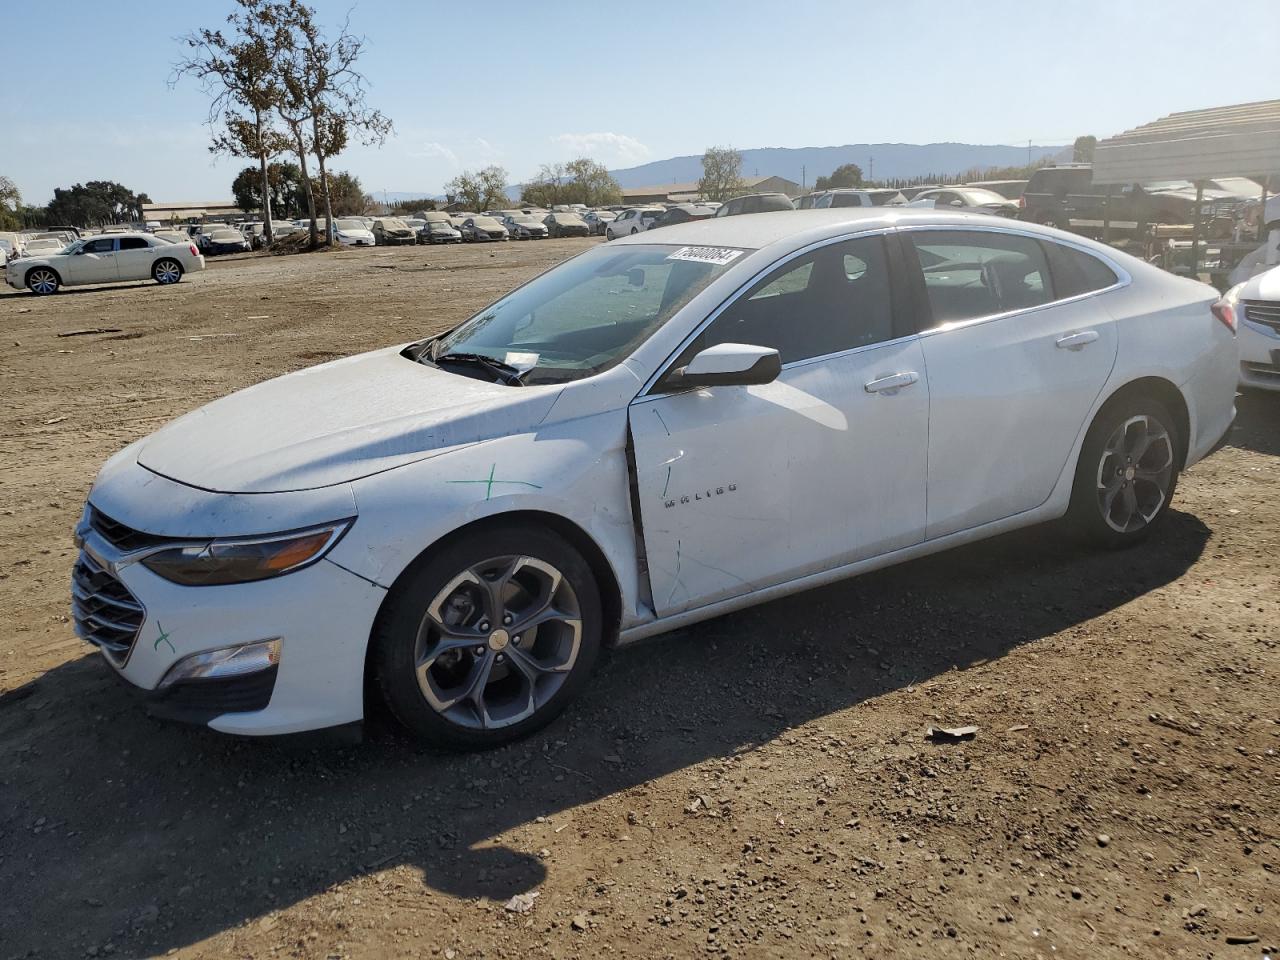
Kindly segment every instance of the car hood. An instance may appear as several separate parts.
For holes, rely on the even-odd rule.
[[[391,348],[324,364],[267,381],[208,404],[172,422],[140,443],[137,463],[158,474],[195,487],[220,492],[263,493],[310,489],[346,482],[433,456],[449,449],[532,429],[545,418],[563,387],[555,386],[514,387],[491,383],[416,363],[400,355],[400,348]]]
[[[1237,294],[1239,299],[1252,300],[1280,301],[1280,267],[1276,267],[1255,276],[1244,284]]]

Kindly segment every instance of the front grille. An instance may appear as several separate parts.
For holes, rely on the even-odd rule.
[[[491,231],[487,234],[490,238],[499,240],[503,237],[503,233],[499,231]]]
[[[140,531],[113,519],[95,508],[90,507],[89,522],[93,529],[116,548],[126,553],[145,548],[177,542],[182,538],[165,537]]]
[[[1280,332],[1280,303],[1261,301],[1244,301],[1246,319],[1254,323],[1268,327],[1276,332]]]
[[[141,604],[119,580],[101,566],[86,552],[81,552],[73,569],[72,584],[72,610],[76,632],[83,639],[99,647],[115,665],[122,666],[127,659],[145,618],[145,612]]]

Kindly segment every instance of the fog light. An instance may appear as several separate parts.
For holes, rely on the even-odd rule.
[[[162,689],[182,681],[222,679],[256,673],[274,667],[279,663],[281,641],[278,637],[196,654],[184,658],[173,665],[161,680],[158,689]]]

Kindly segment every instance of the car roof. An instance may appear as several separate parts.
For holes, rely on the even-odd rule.
[[[854,231],[901,226],[952,226],[993,227],[1101,249],[1114,258],[1115,251],[1079,237],[1027,222],[981,214],[939,211],[925,208],[898,207],[856,207],[767,212],[692,221],[663,227],[659,235],[663,245],[700,245],[760,249],[777,243],[797,247]],[[655,243],[655,238],[646,232],[613,240],[610,246]]]

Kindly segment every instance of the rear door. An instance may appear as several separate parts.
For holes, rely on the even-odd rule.
[[[879,234],[832,242],[784,262],[727,306],[671,364],[680,367],[705,347],[731,342],[778,348],[783,361],[782,374],[772,383],[755,386],[717,386],[669,394],[652,392],[634,400],[629,412],[641,520],[654,606],[658,615],[667,615],[917,543],[924,537],[928,399],[921,347],[894,310],[888,244]]]
[[[118,278],[122,280],[140,280],[150,278],[153,259],[153,250],[144,237],[122,237],[118,239],[117,260]]]
[[[930,386],[927,535],[931,539],[1025,512],[1043,503],[1053,490],[1089,412],[1110,375],[1117,352],[1117,326],[1100,298],[1064,287],[1065,298],[1054,291],[1047,247],[1034,237],[1003,230],[926,228],[902,231],[918,262],[909,266],[923,291],[922,345]]]
[[[113,237],[97,237],[86,242],[79,253],[69,257],[68,271],[72,282],[78,284],[108,282],[118,279],[118,272],[115,248],[117,240]]]

